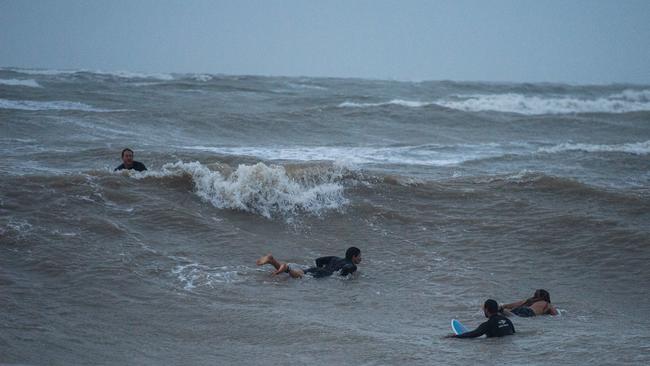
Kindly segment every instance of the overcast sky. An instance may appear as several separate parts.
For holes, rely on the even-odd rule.
[[[347,0],[171,1],[108,0],[104,1],[0,0],[0,66],[147,72],[196,72],[238,74],[353,77],[410,80],[540,81],[579,83],[608,83],[615,82],[650,83],[650,0],[584,1],[522,1],[413,1]]]

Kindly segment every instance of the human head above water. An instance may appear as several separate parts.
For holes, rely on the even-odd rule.
[[[487,317],[498,313],[498,304],[495,300],[491,299],[487,299],[489,300],[486,300],[483,307],[486,318]]]
[[[542,289],[537,289],[534,294],[534,298],[540,298],[549,303],[551,303],[549,291]]]
[[[122,150],[121,157],[123,162],[125,166],[129,167],[133,164],[133,160],[134,152],[130,148],[126,148]]]
[[[353,261],[353,263],[357,264],[361,262],[361,252],[359,248],[355,247],[350,247],[346,250],[345,257],[348,261],[349,260]]]

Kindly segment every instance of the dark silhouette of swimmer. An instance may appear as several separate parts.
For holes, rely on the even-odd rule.
[[[345,258],[333,256],[322,257],[315,259],[316,267],[303,268],[297,265],[278,261],[270,253],[258,259],[255,263],[259,266],[270,264],[276,268],[272,273],[272,275],[277,275],[283,273],[287,273],[294,278],[302,278],[305,274],[309,274],[317,278],[329,276],[337,272],[342,276],[354,273],[357,269],[356,265],[361,262],[361,250],[355,247],[351,247],[346,250]]]
[[[122,151],[121,156],[123,163],[113,170],[118,171],[125,169],[130,170],[143,171],[147,170],[144,164],[140,162],[133,160],[134,154],[133,150],[129,149],[130,148],[126,148]]]
[[[548,314],[551,315],[558,315],[559,313],[553,304],[552,306],[549,292],[543,289],[537,289],[532,298],[504,305],[499,310],[508,316],[512,314],[522,317],[529,317]]]
[[[484,335],[489,338],[492,337],[500,337],[508,335],[512,335],[516,332],[514,326],[510,320],[502,315],[499,314],[499,308],[497,302],[491,299],[485,301],[483,308],[484,313],[488,320],[480,325],[475,329],[458,335],[454,334],[447,335],[448,338],[475,338]]]

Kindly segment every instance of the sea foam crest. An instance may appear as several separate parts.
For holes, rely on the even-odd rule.
[[[165,81],[170,81],[175,79],[172,75],[164,73],[141,73],[126,71],[105,71],[97,70],[95,71],[84,71],[87,72],[92,73],[100,75],[104,75],[113,76],[126,79],[155,79]]]
[[[32,79],[0,79],[0,85],[17,86],[31,87],[38,88],[42,87],[42,86]]]
[[[607,145],[595,144],[573,143],[565,143],[546,148],[540,148],[538,152],[555,153],[569,151],[601,152],[621,152],[638,155],[645,155],[650,153],[650,140],[643,142]]]
[[[221,154],[241,156],[254,156],[262,159],[273,160],[308,161],[331,161],[340,166],[353,168],[358,165],[369,164],[398,164],[444,166],[458,164],[472,160],[499,156],[512,151],[520,151],[524,146],[514,146],[517,144],[504,145],[493,143],[485,144],[468,144],[446,145],[430,144],[414,146],[374,147],[337,147],[333,146],[273,147],[225,147],[183,146],[188,149],[209,151]]]
[[[239,165],[236,170],[228,176],[224,176],[220,172],[211,170],[206,166],[198,162],[177,162],[165,164],[159,172],[146,173],[140,177],[155,176],[168,176],[189,175],[194,183],[196,194],[204,200],[219,208],[239,210],[256,214],[269,218],[278,215],[282,216],[304,212],[317,215],[326,210],[341,208],[349,202],[344,196],[344,188],[335,174],[324,174],[318,179],[297,179],[290,177],[282,166],[259,163],[252,165]]]
[[[345,101],[337,106],[341,108],[365,108],[395,105],[405,107],[417,108],[435,105],[448,108],[469,112],[493,111],[529,115],[557,114],[592,113],[623,113],[641,111],[650,111],[650,90],[636,90],[628,89],[621,92],[598,98],[588,99],[566,96],[557,96],[553,97],[526,95],[516,93],[494,94],[479,94],[457,95],[450,99],[440,99],[430,102],[395,99],[386,102],[368,103],[358,103],[350,101]]]
[[[34,75],[54,76],[61,75],[70,75],[80,73],[87,73],[99,75],[112,76],[129,79],[154,79],[168,81],[175,79],[172,75],[164,73],[141,73],[126,71],[112,71],[92,70],[84,69],[68,70],[46,69],[33,69],[11,68],[5,69],[23,74]]]
[[[396,105],[406,107],[422,107],[432,105],[436,103],[432,102],[411,101],[398,99],[394,99],[388,102],[372,103],[358,103],[347,101],[340,104],[339,103],[339,107],[344,108],[348,107],[351,108],[359,108],[374,107],[392,105]]]
[[[0,99],[0,109],[28,110],[28,111],[51,110],[73,110],[91,112],[113,112],[114,110],[101,109],[93,107],[84,103],[67,101],[40,101],[18,100],[14,100]]]
[[[593,99],[583,99],[572,97],[550,97],[530,96],[512,93],[487,95],[483,94],[471,95],[459,95],[460,100],[439,100],[434,103],[445,107],[469,112],[492,111],[523,114],[528,115],[556,114],[591,113],[623,113],[639,111],[650,111],[650,91],[646,90],[639,91],[627,90],[620,93],[614,94],[604,97]]]

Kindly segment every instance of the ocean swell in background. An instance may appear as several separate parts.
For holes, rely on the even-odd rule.
[[[526,95],[513,93],[499,94],[454,95],[447,99],[442,99],[429,102],[415,101],[396,99],[387,102],[369,103],[359,103],[347,101],[338,105],[342,108],[363,108],[387,106],[396,106],[416,108],[435,106],[449,108],[469,112],[493,111],[498,112],[514,113],[527,115],[562,114],[589,113],[623,113],[643,111],[650,111],[650,90],[628,90],[598,98],[591,99],[583,98],[546,96]]]
[[[249,365],[291,362],[309,365],[341,363],[378,364],[464,365],[490,358],[506,364],[548,365],[597,364],[648,365],[648,265],[650,258],[650,85],[529,84],[433,81],[415,83],[379,80],[145,73],[0,68],[0,246],[0,364],[136,364]],[[507,302],[525,298],[538,288],[547,288],[562,317],[513,318],[518,334],[505,341],[452,342],[442,338],[452,317],[474,326],[484,320],[480,305],[487,297]],[[270,276],[271,266],[256,266],[255,259],[270,252],[281,260],[309,267],[318,256],[341,255],[353,244],[363,251],[358,273],[344,280]],[[115,171],[125,146],[135,150],[135,159],[147,165],[147,172]],[[625,334],[612,338],[611,329],[625,329]]]

